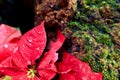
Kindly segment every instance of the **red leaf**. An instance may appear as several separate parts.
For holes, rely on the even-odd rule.
[[[1,64],[0,65],[2,65],[2,67],[6,67],[7,66],[10,67],[11,66],[11,67],[18,66],[19,67],[25,68],[28,64],[27,64],[27,61],[23,59],[23,57],[21,56],[21,54],[19,54],[19,52],[18,52],[18,45],[17,44],[6,43],[6,44],[0,46],[0,56],[1,58],[0,59]],[[10,64],[9,66],[8,64]],[[14,65],[13,64],[14,63]],[[12,66],[11,65],[12,65]]]
[[[0,63],[0,72],[4,73],[4,74],[12,76],[10,75],[20,75],[18,74],[22,73],[26,71],[26,67],[22,68],[17,66],[13,61],[13,56],[10,56],[4,60]],[[23,66],[24,65],[22,64],[18,66],[22,66],[21,65]],[[17,63],[19,63],[18,61]],[[15,58],[15,57],[14,56],[14,58]]]
[[[25,70],[26,69],[28,65],[32,65],[32,61],[34,63],[37,58],[41,55],[46,45],[46,34],[44,28],[44,22],[42,22],[42,24],[36,27],[30,31],[28,32],[24,35],[23,36],[19,42],[18,40],[17,47],[18,48],[15,48],[10,45],[7,45],[6,43],[5,48],[3,47],[1,47],[1,57],[3,52],[4,56],[3,54],[4,60],[2,58],[1,62],[2,61],[0,65],[0,72],[5,72],[3,73],[11,75],[9,74],[12,74],[13,76],[16,69],[21,70],[21,69]],[[4,54],[3,49],[4,49],[6,54]],[[11,46],[12,47],[13,48],[10,48]],[[10,46],[10,47],[8,47],[9,46]],[[12,56],[9,56],[10,55]]]
[[[33,78],[27,78],[29,77],[25,74],[20,74],[22,75],[12,76],[12,80],[45,80],[47,79],[40,78],[36,76]]]
[[[73,72],[70,72],[66,74],[60,74],[59,80],[76,80],[75,75]],[[78,80],[80,80],[79,78]]]
[[[39,73],[42,79],[47,80],[51,80],[56,74],[57,73],[53,71],[48,69],[48,70],[44,68],[44,69],[39,70]]]
[[[21,55],[22,53],[23,58],[27,60],[28,61],[33,61],[34,62],[42,53],[46,45],[46,33],[44,27],[44,22],[42,22],[41,25],[36,26],[36,27],[29,31],[24,35],[22,36],[20,41],[18,45],[19,47],[19,51]]]
[[[58,70],[58,73],[66,74],[67,73],[71,71],[72,70],[71,66],[70,66],[66,64],[62,64],[64,63],[60,62],[55,64],[58,64],[56,65]],[[59,71],[60,71],[61,72],[59,72]]]
[[[5,59],[1,61],[0,66],[0,72],[2,72],[4,74],[12,76],[13,75],[14,76],[15,75],[19,75],[19,74],[24,72],[28,70],[26,70],[28,63],[27,65],[27,61],[26,61],[20,56],[21,55],[17,53],[17,49],[16,48],[13,52],[11,51],[12,52],[10,56],[7,55],[7,57],[5,56],[3,54],[3,57],[6,57]],[[5,54],[5,53],[4,52],[4,54]],[[8,54],[8,53],[7,52],[7,54]]]
[[[58,35],[56,40],[54,41],[56,42],[51,42],[50,46],[50,50],[47,52],[45,54],[43,58],[38,67],[38,73],[43,77],[49,80],[53,78],[55,76],[57,69],[56,71],[56,67],[54,63],[57,61],[58,57],[58,53],[56,53],[59,48],[61,47],[64,42],[65,38],[63,34],[59,31],[58,30]]]
[[[0,42],[0,55],[1,59],[0,57],[0,62],[4,61],[6,59],[11,56],[11,55],[17,51],[17,44],[19,41],[19,39],[21,35],[20,31],[14,28],[4,24],[3,24],[1,25],[0,26],[0,39],[1,37]]]
[[[58,54],[56,53],[51,54],[53,55],[47,55],[50,54],[46,52],[43,58],[38,67],[38,69],[46,68],[47,69],[51,69],[52,70],[53,68],[53,71],[56,71],[56,68],[54,64],[57,60],[58,58]],[[50,57],[50,61],[49,59]]]
[[[12,80],[35,80],[33,79],[29,79],[26,74],[27,73],[22,73],[24,74],[20,74],[16,76],[12,76]]]
[[[19,68],[27,68],[27,64],[28,65],[32,63],[28,61],[23,58],[21,54],[19,54],[19,52],[16,53],[12,55],[12,60],[15,66],[17,66]]]
[[[15,28],[9,26],[4,24],[1,24],[0,27],[0,45],[5,43],[9,42],[15,38],[20,38],[21,35],[20,31]]]
[[[15,68],[11,67],[13,68],[9,67],[4,68],[6,67],[0,69],[5,71],[2,73],[10,76],[15,76],[23,74],[27,74],[27,71],[26,73],[27,70],[25,70],[21,69],[21,70],[17,68]],[[1,72],[2,72],[2,71],[1,70]]]
[[[50,46],[50,50],[47,52],[45,54],[43,58],[38,67],[38,71],[40,75],[46,74],[48,76],[46,77],[50,79],[53,78],[56,73],[56,71],[57,71],[54,63],[57,61],[58,57],[58,53],[56,53],[59,48],[61,47],[64,42],[65,38],[63,34],[59,31],[58,32],[57,39],[53,42],[51,42]],[[52,74],[47,72],[51,71],[52,73]],[[45,69],[43,70],[41,72],[41,69]]]
[[[55,42],[51,42],[50,45],[50,50],[47,52],[46,53],[44,57],[40,63],[40,64],[42,64],[37,67],[40,68],[40,66],[44,66],[48,64],[52,61],[56,62],[55,61],[59,58],[57,58],[57,53],[56,53],[59,48],[61,47],[64,42],[65,38],[63,34],[59,31],[58,32],[57,38]],[[56,57],[55,58],[55,56],[56,56]],[[54,60],[53,61],[53,59],[54,59]]]
[[[17,48],[17,44],[5,43],[7,44],[0,45],[0,62],[4,60],[10,56],[14,53],[16,52]]]
[[[58,63],[57,66],[59,67],[57,67],[60,74],[60,79],[58,80],[69,80],[67,79],[72,80],[72,79],[75,80],[102,80],[102,74],[100,73],[96,73],[92,72],[92,71],[88,64],[79,60],[72,55],[66,52],[65,52],[63,56],[62,62]],[[67,75],[69,77],[66,77]],[[64,76],[65,74],[66,76]],[[74,75],[74,79],[73,77]]]
[[[57,38],[55,41],[50,43],[50,51],[53,52],[51,51],[55,52],[62,46],[65,40],[65,36],[60,32],[62,31],[58,31]]]
[[[51,54],[53,55],[48,55],[48,53],[46,53],[39,65],[37,69],[37,70],[41,77],[42,77],[49,80],[53,78],[55,75],[57,71],[55,64],[54,64],[58,58],[58,54],[56,53]],[[49,58],[52,60],[47,59]],[[50,61],[49,63],[46,62]],[[52,58],[51,59],[51,57],[52,57]],[[47,61],[47,60],[48,60],[49,61]]]
[[[42,22],[42,24],[38,26],[31,30],[21,37],[20,41],[18,41],[17,45],[18,47],[13,50],[12,54],[13,55],[8,57],[3,61],[1,62],[0,67],[0,72],[3,72],[4,73],[12,76],[12,80],[24,80],[22,79],[26,80],[29,80],[29,77],[28,79],[26,73],[23,72],[27,72],[28,65],[29,65],[33,66],[35,62],[36,58],[37,60],[39,56],[40,57],[43,52],[44,49],[46,45],[46,35],[44,27],[44,22]],[[54,64],[58,58],[58,54],[56,52],[62,45],[65,39],[64,35],[59,31],[58,30],[58,35],[56,40],[55,42],[51,42],[50,46],[50,50],[45,54],[42,60],[38,66],[37,71],[40,75],[39,79],[36,75],[32,80],[48,80],[52,79],[55,75],[57,71],[55,64]],[[20,71],[20,77],[18,74]],[[18,72],[15,71],[17,70]],[[18,76],[13,76],[16,75]]]

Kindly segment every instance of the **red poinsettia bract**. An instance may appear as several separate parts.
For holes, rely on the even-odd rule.
[[[92,71],[88,64],[89,63],[83,62],[81,61],[76,58],[72,55],[66,52],[63,54],[62,62],[57,63],[57,67],[60,75],[59,76],[59,80],[102,80],[102,74],[101,73],[97,73],[93,72]]]
[[[20,38],[21,36],[21,32],[15,28],[9,26],[4,24],[1,24],[0,27],[0,45],[2,45],[2,44],[10,42],[11,44],[11,42],[16,40]]]
[[[16,42],[20,40],[18,39],[22,36],[21,35],[20,31],[15,28],[9,26],[4,24],[1,24],[0,27],[0,62],[5,59],[12,54],[8,52],[14,51],[15,47],[16,47]],[[15,43],[13,43],[14,41]]]
[[[1,24],[0,27],[0,63],[8,57],[12,55],[10,54],[14,53],[11,51],[15,51],[17,44],[16,46],[17,41],[19,41],[20,36],[21,38],[21,32],[15,28],[12,27],[4,24]],[[1,71],[0,74],[2,74]]]
[[[21,37],[19,41],[17,41],[17,46],[13,49],[11,50],[8,48],[5,49],[5,53],[7,50],[7,54],[11,54],[11,56],[9,56],[5,59],[0,62],[0,70],[3,74],[8,75],[12,77],[12,80],[48,80],[52,79],[55,75],[57,71],[55,64],[54,64],[58,58],[58,54],[56,52],[62,45],[65,39],[65,38],[59,30],[58,32],[57,39],[53,42],[50,43],[50,47],[49,51],[44,53],[44,55],[42,59],[39,63],[40,64],[36,64],[36,60],[41,56],[42,56],[43,52],[45,48],[47,39],[46,38],[46,33],[44,27],[44,22],[42,22],[42,23],[26,33],[26,34]],[[10,45],[8,44],[7,44],[8,46]]]

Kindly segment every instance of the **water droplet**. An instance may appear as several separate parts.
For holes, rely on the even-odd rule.
[[[8,45],[6,44],[3,46],[6,48],[8,48]]]
[[[28,37],[27,39],[29,43],[30,41],[30,44],[33,40],[33,38],[32,37]]]
[[[30,48],[32,45],[31,43],[28,44]]]
[[[91,76],[92,79],[94,79],[94,76]]]
[[[23,46],[24,49],[25,47],[25,45],[21,45]]]
[[[4,70],[1,70],[1,72],[4,72]]]
[[[4,66],[6,68],[9,66]],[[8,64],[8,63],[7,62],[7,64]]]
[[[21,59],[19,59],[17,60],[21,62]]]
[[[41,31],[37,31],[38,34],[41,34]]]
[[[13,52],[14,54],[18,49],[18,47],[16,47]]]
[[[32,42],[32,39],[28,39],[29,42]]]
[[[39,52],[40,48],[39,47],[36,48]]]
[[[30,65],[31,65],[31,61],[27,61],[27,64]]]
[[[20,80],[22,80],[21,76],[19,79]]]

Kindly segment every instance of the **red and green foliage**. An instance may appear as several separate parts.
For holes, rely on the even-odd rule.
[[[59,80],[98,80],[102,80],[102,74],[100,73],[96,73],[92,72],[92,71],[88,64],[79,60],[72,55],[66,52],[64,53],[62,58],[62,62],[58,62],[58,55],[57,51],[61,48],[65,40],[65,36],[58,30],[57,36],[56,40],[49,42],[49,49],[47,52],[45,49],[47,41],[46,32],[44,28],[44,22],[42,22],[42,23],[26,33],[22,37],[19,31],[11,27],[4,25],[4,29],[3,27],[0,27],[0,36],[3,36],[0,41],[0,74],[6,75],[10,76],[12,80],[50,80],[56,76],[56,74],[59,74]],[[42,60],[39,60],[40,59]]]

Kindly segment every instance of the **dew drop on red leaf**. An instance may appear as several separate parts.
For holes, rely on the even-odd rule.
[[[0,62],[4,60],[10,56],[14,53],[15,53],[17,49],[17,45],[16,44],[6,43],[7,44],[0,45]]]
[[[102,80],[102,74],[101,73],[97,73],[93,72],[92,71],[89,65],[88,64],[88,63],[83,62],[79,60],[72,55],[66,52],[65,52],[62,59],[62,62],[58,63],[57,65],[58,71],[60,74],[60,79],[58,80],[69,80],[67,79],[72,80],[72,79],[75,80]]]
[[[22,36],[20,41],[18,45],[19,47],[19,52],[22,54],[23,58],[27,60],[28,61],[33,61],[34,62],[38,57],[39,59],[39,57],[42,53],[46,45],[46,39],[47,41],[46,37],[46,33],[44,27],[44,22],[42,22],[42,23],[31,30],[26,33],[26,34]]]
[[[43,57],[41,62],[40,63],[38,67],[38,73],[47,79],[50,79],[54,77],[57,71],[56,67],[54,63],[57,61],[58,57],[58,53],[56,53],[62,45],[64,43],[65,37],[59,30],[58,32],[57,39],[54,41],[50,43],[50,50],[49,51],[45,53],[44,57]],[[45,76],[46,73],[46,78]]]

